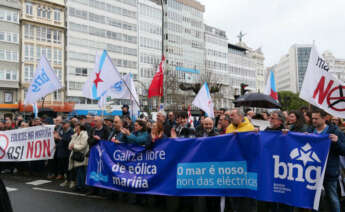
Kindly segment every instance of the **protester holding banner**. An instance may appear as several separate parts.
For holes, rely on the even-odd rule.
[[[116,143],[124,142],[125,140],[124,134],[121,131],[121,130],[123,127],[123,123],[122,119],[118,116],[116,116],[115,115],[114,120],[113,128],[109,135],[108,140],[113,142]]]
[[[79,124],[76,124],[74,129],[75,133],[73,135],[69,144],[69,150],[71,150],[71,153],[69,159],[69,164],[68,169],[73,173],[70,188],[73,188],[74,186],[72,182],[76,181],[76,185],[74,189],[76,191],[85,191],[86,168],[88,163],[88,158],[87,160],[86,154],[89,150],[89,146],[87,142],[88,138],[88,135],[86,130],[85,127]]]
[[[227,135],[229,133],[244,132],[253,131],[254,127],[244,115],[244,114],[241,110],[237,108],[230,111],[231,124],[227,127],[226,131]],[[256,201],[252,199],[240,197],[236,197],[238,198],[230,198],[231,206],[233,210],[241,212],[251,211],[255,211],[256,207]],[[224,197],[222,197],[222,201],[226,201]]]
[[[150,144],[150,141],[149,136],[147,132],[146,123],[144,120],[136,120],[136,122],[134,124],[134,131],[132,134],[128,129],[122,128],[121,131],[125,136],[127,142],[133,144],[142,145],[146,145]]]
[[[338,177],[340,173],[339,172],[340,168],[339,155],[345,155],[345,137],[343,133],[335,126],[326,124],[326,119],[327,113],[319,109],[315,109],[312,113],[312,121],[313,127],[308,130],[311,133],[319,134],[320,135],[325,134],[329,135],[331,142],[331,146],[329,152],[324,181],[323,185],[325,190],[326,198],[330,207],[330,211],[335,212],[340,212],[340,205],[339,198],[337,192],[338,187],[337,182]]]

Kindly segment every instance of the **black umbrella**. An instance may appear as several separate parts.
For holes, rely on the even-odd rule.
[[[239,97],[238,99],[234,101],[236,107],[243,106],[251,107],[266,108],[281,108],[281,104],[272,98],[271,96],[260,93],[249,93]]]
[[[49,108],[40,108],[38,112],[38,116],[41,117],[45,115],[47,115],[49,117],[55,118],[57,116],[57,112],[56,112],[53,110]]]

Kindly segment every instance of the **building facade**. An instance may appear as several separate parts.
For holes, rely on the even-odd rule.
[[[18,109],[18,102],[19,98],[18,94],[19,82],[19,72],[20,68],[19,59],[20,50],[19,46],[20,30],[19,20],[20,6],[20,2],[17,0],[0,0],[0,111],[4,112]]]
[[[234,95],[240,95],[240,88],[241,82],[248,85],[247,89],[253,91],[257,91],[256,84],[256,60],[253,58],[251,53],[247,46],[243,44],[228,44],[228,70],[230,77],[231,93],[230,95],[233,100]]]
[[[345,81],[345,59],[337,58],[329,51],[325,51],[322,55],[327,63],[328,63],[330,73],[332,73],[339,79],[343,82]]]
[[[165,38],[164,43],[164,50],[166,58],[165,79],[166,77],[165,83],[166,87],[165,92],[165,106],[176,104],[179,108],[183,105],[191,104],[193,100],[194,96],[193,92],[179,90],[178,83],[183,82],[192,83],[199,82],[200,76],[205,70],[205,57],[204,34],[204,28],[203,15],[205,10],[205,6],[194,0],[166,0],[164,7],[165,20],[164,27]]]
[[[224,30],[221,30],[211,26],[205,25],[205,72],[209,74],[209,79],[211,82],[220,83],[222,86],[220,91],[212,96],[214,102],[215,108],[219,109],[224,107],[226,108],[230,107],[230,76],[228,70],[228,39]]]
[[[138,15],[137,8],[137,0],[115,0],[111,1],[97,0],[69,0],[67,3],[67,12],[66,16],[67,30],[67,43],[66,47],[67,53],[67,70],[66,74],[67,100],[76,103],[74,107],[76,114],[86,114],[91,111],[100,112],[96,101],[84,98],[82,95],[82,88],[87,79],[88,75],[93,71],[95,63],[95,55],[106,49],[113,62],[113,63],[121,74],[132,73],[135,81],[138,77],[138,28],[137,19]],[[119,110],[120,106],[112,108],[115,112]],[[122,103],[118,101],[113,105],[119,105]],[[150,42],[149,45],[154,45]]]
[[[138,0],[138,48],[139,54],[138,58],[139,72],[139,81],[137,81],[136,85],[142,106],[147,109],[147,107],[155,107],[157,103],[156,98],[152,98],[152,100],[147,100],[148,93],[148,89],[151,83],[153,77],[156,72],[162,57],[162,6],[149,0]]]
[[[276,85],[278,91],[290,91],[295,93],[299,92],[301,88],[303,83],[304,77],[308,64],[311,49],[313,45],[305,45],[295,44],[291,46],[287,54],[280,58],[279,63],[274,65],[273,67],[275,75]]]
[[[45,56],[56,74],[59,80],[64,87],[65,77],[65,17],[65,4],[64,0],[21,0],[22,9],[21,12],[21,35],[21,65],[20,84],[21,82],[20,98],[23,103],[27,90],[33,78],[41,56]],[[49,104],[53,104],[57,102],[63,106],[65,99],[65,88],[64,88],[45,97],[44,101]]]

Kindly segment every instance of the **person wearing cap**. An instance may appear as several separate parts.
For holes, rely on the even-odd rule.
[[[121,109],[122,109],[122,114],[121,118],[124,119],[125,116],[130,117],[129,106],[126,104],[124,104]]]

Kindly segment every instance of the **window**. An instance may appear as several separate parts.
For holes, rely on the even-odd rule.
[[[57,67],[54,71],[59,81],[61,82],[62,78],[62,73],[61,69],[58,68]]]
[[[12,38],[12,42],[17,43],[18,43],[18,34],[17,33],[13,33],[12,35],[13,37]]]
[[[47,32],[47,42],[51,42],[52,33],[51,29],[48,29]]]
[[[54,11],[54,21],[60,22],[60,10],[56,9]]]
[[[5,39],[5,32],[0,32],[0,41],[4,41]]]
[[[42,10],[40,6],[38,6],[37,9],[37,16],[40,17],[42,16]]]
[[[47,35],[47,28],[46,27],[42,27],[41,30],[41,41],[46,41]]]
[[[12,18],[13,22],[19,23],[18,22],[18,13],[17,12],[13,12],[12,14]]]
[[[0,20],[4,20],[5,18],[5,11],[4,10],[0,10]]]
[[[8,32],[7,35],[7,41],[10,42],[12,41],[11,33]]]
[[[11,80],[11,71],[7,70],[6,72],[5,79],[7,80]]]
[[[51,9],[49,7],[47,10],[47,19],[50,20],[51,18]]]
[[[61,64],[62,62],[62,50],[58,49],[58,64]]]
[[[44,7],[43,6],[42,13],[42,17],[45,18],[47,17],[47,9]]]
[[[34,75],[33,70],[33,65],[25,65],[24,70],[24,81],[27,82],[32,80],[33,78],[33,73]]]
[[[26,13],[27,15],[31,15],[32,17],[33,13],[33,8],[31,3],[26,3]]]
[[[51,47],[47,47],[47,59],[50,63],[51,61],[52,55],[52,51]]]
[[[1,49],[0,50],[0,60],[5,60],[5,51]]]
[[[27,61],[33,61],[34,59],[34,46],[29,44],[25,44],[24,50],[25,50],[24,56],[24,60]]]
[[[17,72],[16,71],[12,71],[12,80],[16,81],[17,79]]]
[[[61,101],[61,92],[59,91],[55,91],[54,94],[54,100],[57,101]]]

